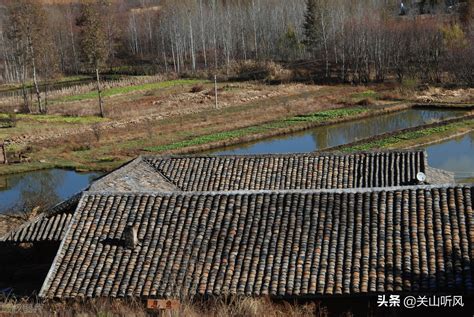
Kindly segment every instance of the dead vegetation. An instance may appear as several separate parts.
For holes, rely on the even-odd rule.
[[[293,75],[291,70],[285,68],[278,63],[271,61],[263,61],[247,60],[245,61],[235,62],[230,68],[231,73],[230,78],[237,80],[245,81],[252,80],[263,80],[269,82],[273,82],[288,83],[293,79]]]
[[[418,92],[416,98],[414,99],[420,102],[433,103],[441,103],[445,102],[456,103],[474,103],[474,88],[470,88],[448,89],[440,87],[429,87],[422,91]]]
[[[320,304],[320,302],[292,303],[281,301],[277,302],[264,298],[239,298],[230,300],[182,301],[179,310],[165,312],[167,316],[205,317],[209,316],[222,317],[258,317],[262,316],[281,317],[287,316],[294,317],[348,316],[353,316],[351,311],[342,307],[329,308]],[[58,316],[149,316],[154,314],[144,307],[144,303],[136,300],[125,300],[99,299],[82,301],[35,303],[30,299],[8,299],[0,305],[0,314],[11,314],[17,316],[31,315],[40,317],[53,315]]]

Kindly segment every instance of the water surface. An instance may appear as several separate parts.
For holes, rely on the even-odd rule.
[[[465,112],[461,110],[450,110],[420,109],[414,108],[402,111],[354,121],[325,126],[318,127],[301,132],[293,133],[282,136],[274,137],[258,141],[225,148],[211,151],[210,153],[220,155],[245,154],[291,153],[302,152],[310,152],[349,143],[376,135],[425,124],[461,115]]]
[[[55,169],[50,169],[18,174],[0,176],[0,213],[13,212],[21,211],[23,208],[29,209],[46,202],[47,206],[52,206],[72,196],[88,186],[92,181],[100,176],[100,173],[79,173],[71,170]]]
[[[436,144],[426,146],[425,148],[428,154],[428,161],[430,166],[449,171],[454,172],[456,181],[460,183],[474,183],[474,131],[463,136],[458,137]]]

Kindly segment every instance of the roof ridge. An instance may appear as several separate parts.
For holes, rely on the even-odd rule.
[[[424,153],[425,157],[427,154],[426,150],[420,149],[415,150],[411,149],[398,149],[396,150],[374,150],[358,151],[347,153],[339,151],[318,151],[308,152],[286,153],[276,153],[254,154],[227,154],[223,155],[209,154],[204,154],[178,155],[140,154],[142,155],[138,156],[145,160],[152,159],[165,159],[188,158],[228,158],[263,157],[261,158],[270,157],[299,157],[311,156],[315,157],[324,156],[348,156],[364,154],[378,154],[401,153]]]
[[[126,192],[114,191],[89,191],[84,193],[85,196],[102,195],[131,196],[152,194],[155,195],[166,195],[170,196],[175,195],[185,196],[196,195],[225,195],[248,194],[296,194],[319,193],[365,193],[391,191],[406,190],[435,189],[458,188],[474,188],[474,183],[470,184],[453,184],[422,185],[399,186],[383,187],[361,188],[349,188],[327,189],[297,189],[275,190],[251,190],[207,191],[149,191],[145,190],[141,191]]]

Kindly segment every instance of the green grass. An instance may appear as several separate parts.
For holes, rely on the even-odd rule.
[[[362,92],[351,94],[351,96],[349,97],[356,99],[376,98],[378,97],[378,93],[372,90],[367,90]]]
[[[471,126],[474,127],[474,120],[466,120],[468,121],[459,122],[446,125],[407,132],[395,135],[382,139],[358,145],[348,147],[341,149],[346,152],[361,151],[365,151],[375,149],[394,147],[403,147],[403,144],[424,138],[430,138],[437,137],[441,134],[445,134],[453,131]]]
[[[145,147],[144,150],[154,152],[168,151],[215,142],[231,139],[243,137],[248,135],[261,133],[291,126],[304,122],[324,122],[357,115],[369,111],[369,109],[361,107],[353,108],[338,109],[323,111],[306,115],[298,116],[278,121],[257,126],[253,126],[234,130],[214,133],[172,143],[158,146]]]
[[[291,125],[290,122],[281,121],[281,122],[266,124],[259,126],[254,126],[230,131],[220,132],[202,136],[165,145],[148,147],[144,148],[144,150],[154,152],[158,152],[167,151],[193,146],[225,140],[242,137],[247,135],[260,133],[271,130]]]
[[[172,87],[178,85],[188,85],[207,82],[203,80],[193,79],[177,79],[179,80],[174,80],[143,84],[130,86],[120,87],[116,87],[104,90],[102,93],[102,97],[108,97],[116,95],[139,91],[145,91],[166,88]],[[71,96],[69,96],[55,100],[56,101],[64,102],[71,101],[79,101],[89,99],[97,98],[99,96],[95,90],[90,92]]]
[[[93,116],[70,116],[48,115],[24,114],[20,114],[16,115],[16,120],[23,120],[34,121],[44,123],[63,123],[84,124],[88,124],[100,122],[107,120],[107,119],[99,117]],[[8,119],[8,114],[0,114],[0,119]]]
[[[287,119],[287,121],[308,122],[322,122],[330,120],[348,117],[357,115],[363,113],[368,112],[370,109],[362,107],[356,107],[352,108],[348,108],[329,110],[315,113],[307,115],[302,115],[294,117]]]

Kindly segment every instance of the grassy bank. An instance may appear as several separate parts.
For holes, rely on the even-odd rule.
[[[337,122],[342,119],[353,118],[360,115],[376,111],[376,110],[365,107],[355,107],[353,108],[335,109],[313,113],[305,115],[296,116],[281,120],[256,126],[246,127],[246,128],[229,131],[220,132],[201,136],[169,144],[158,146],[147,147],[143,150],[154,152],[163,152],[170,151],[217,142],[225,140],[238,139],[251,135],[259,134],[263,134],[267,132],[274,132],[280,129],[284,129],[300,125],[303,123],[328,123]]]
[[[345,147],[341,148],[343,152],[361,151],[380,149],[394,149],[396,148],[401,149],[414,147],[434,143],[451,138],[454,136],[463,134],[474,130],[474,119],[471,119],[445,125],[412,131],[393,135],[386,138],[352,146]]]

